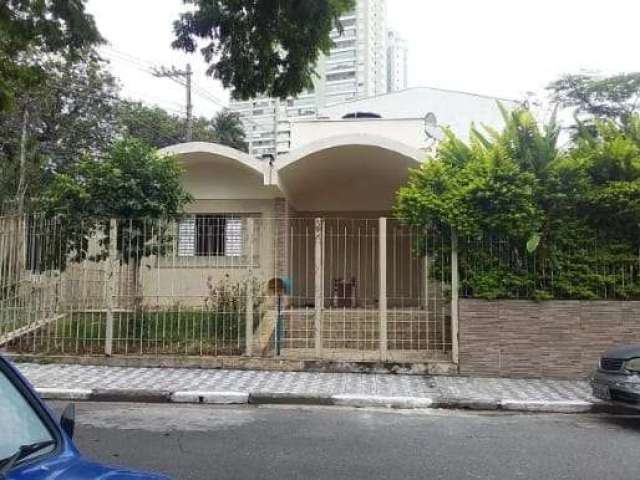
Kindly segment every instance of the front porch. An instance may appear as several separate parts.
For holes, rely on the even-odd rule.
[[[365,213],[353,213],[342,218],[302,216],[277,218],[276,234],[281,236],[275,258],[276,278],[282,279],[282,291],[272,291],[270,314],[266,315],[258,332],[260,352],[298,359],[319,359],[358,362],[385,361],[412,362],[451,362],[452,356],[450,282],[444,277],[450,259],[436,258],[434,247],[445,241],[435,231],[403,225],[394,220]]]
[[[395,192],[406,182],[409,169],[419,166],[423,153],[388,140],[364,135],[333,138],[291,153],[268,165],[210,144],[187,144],[173,149],[187,167],[184,182],[197,199],[181,217],[143,220],[119,219],[101,220],[100,234],[88,242],[92,254],[80,262],[64,262],[66,252],[46,250],[65,228],[55,219],[43,221],[19,220],[7,233],[4,243],[9,245],[11,270],[1,274],[10,296],[0,305],[0,313],[11,318],[5,330],[22,334],[14,349],[83,354],[238,356],[279,359],[295,358],[341,362],[457,362],[456,287],[452,288],[454,268],[450,237],[435,230],[400,224],[391,214]],[[33,222],[28,243],[22,237],[27,222]],[[116,242],[100,243],[107,238],[122,238],[120,251]],[[17,328],[29,323],[29,336]]]

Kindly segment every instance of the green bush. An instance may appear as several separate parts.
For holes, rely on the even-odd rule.
[[[411,173],[408,183],[397,194],[395,213],[402,222],[416,225],[431,226],[444,234],[455,233],[459,239],[459,264],[462,294],[476,298],[589,299],[640,299],[640,117],[632,115],[623,126],[609,121],[599,121],[567,150],[557,148],[559,130],[553,120],[542,129],[527,110],[507,111],[503,109],[505,128],[500,132],[489,130],[484,134],[473,128],[467,144],[448,131],[436,155]],[[435,244],[435,255],[450,255],[450,247]],[[433,271],[439,279],[446,281],[451,273],[443,268]]]

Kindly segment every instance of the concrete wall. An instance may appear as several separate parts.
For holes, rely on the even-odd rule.
[[[424,150],[429,146],[424,131],[424,118],[392,119],[361,119],[333,120],[311,120],[292,122],[291,127],[291,150],[323,139],[343,135],[365,133],[369,135],[376,135],[397,141],[417,149]]]
[[[182,304],[192,306],[201,306],[209,293],[209,285],[216,285],[226,280],[233,283],[243,282],[252,277],[262,285],[276,275],[276,252],[275,243],[277,222],[274,218],[279,214],[281,199],[268,199],[260,200],[238,199],[236,200],[197,200],[187,207],[188,213],[213,214],[218,213],[237,214],[242,218],[254,218],[254,257],[252,261],[248,255],[248,241],[245,237],[245,254],[239,257],[170,257],[158,259],[153,256],[145,259],[141,272],[141,285],[146,304],[151,306],[156,305]],[[243,236],[247,233],[246,222],[243,222]]]
[[[276,188],[264,185],[264,173],[256,171],[234,160],[205,153],[184,154],[180,159],[185,169],[182,179],[183,187],[197,200],[212,199],[263,199],[272,198],[281,194]]]
[[[614,343],[640,342],[640,302],[630,301],[554,301],[542,302],[520,301],[488,301],[464,299],[460,301],[459,333],[460,337],[460,371],[465,374],[534,377],[574,378],[587,376],[596,365],[600,355]]]

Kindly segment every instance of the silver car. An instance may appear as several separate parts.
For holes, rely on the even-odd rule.
[[[632,344],[615,346],[604,353],[599,361],[599,365],[591,377],[591,383],[593,394],[596,398],[640,409],[640,344]]]

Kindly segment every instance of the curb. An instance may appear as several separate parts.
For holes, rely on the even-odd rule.
[[[249,394],[245,392],[222,392],[200,391],[179,391],[171,394],[169,400],[171,402],[176,403],[209,404],[245,404],[249,403]]]
[[[445,397],[447,396],[436,399],[434,403],[434,408],[451,409],[485,410],[498,410],[501,406],[501,400],[496,398],[488,397],[475,397],[471,398],[457,397]]]
[[[36,386],[35,390],[42,399],[49,400],[89,400],[93,391],[89,389],[73,389],[51,388],[37,388]]]
[[[321,405],[325,406],[334,404],[332,396],[321,394],[303,394],[293,393],[271,392],[253,392],[249,394],[249,404],[275,404],[298,405]]]
[[[56,400],[116,402],[238,405],[243,404],[266,405],[292,405],[325,406],[331,405],[361,408],[420,409],[464,409],[480,411],[500,411],[538,413],[622,413],[615,406],[602,402],[592,402],[581,400],[565,400],[553,401],[502,399],[483,397],[470,398],[454,397],[431,398],[427,397],[383,396],[356,394],[340,394],[336,395],[277,392],[201,391],[181,391],[171,392],[162,390],[140,389],[82,389],[40,388],[36,387],[37,392],[43,400]]]
[[[499,405],[503,410],[527,412],[548,413],[589,413],[595,411],[597,404],[585,401],[578,400],[564,401],[550,401],[528,400],[502,400]]]
[[[430,408],[433,403],[433,399],[426,397],[389,397],[381,396],[361,395],[346,394],[342,395],[336,395],[332,397],[333,401],[335,405],[355,407],[381,407],[401,409],[417,409]]]
[[[93,390],[89,398],[90,401],[109,402],[121,402],[144,403],[165,403],[170,401],[171,395],[169,391],[145,389],[103,389],[99,388]]]

